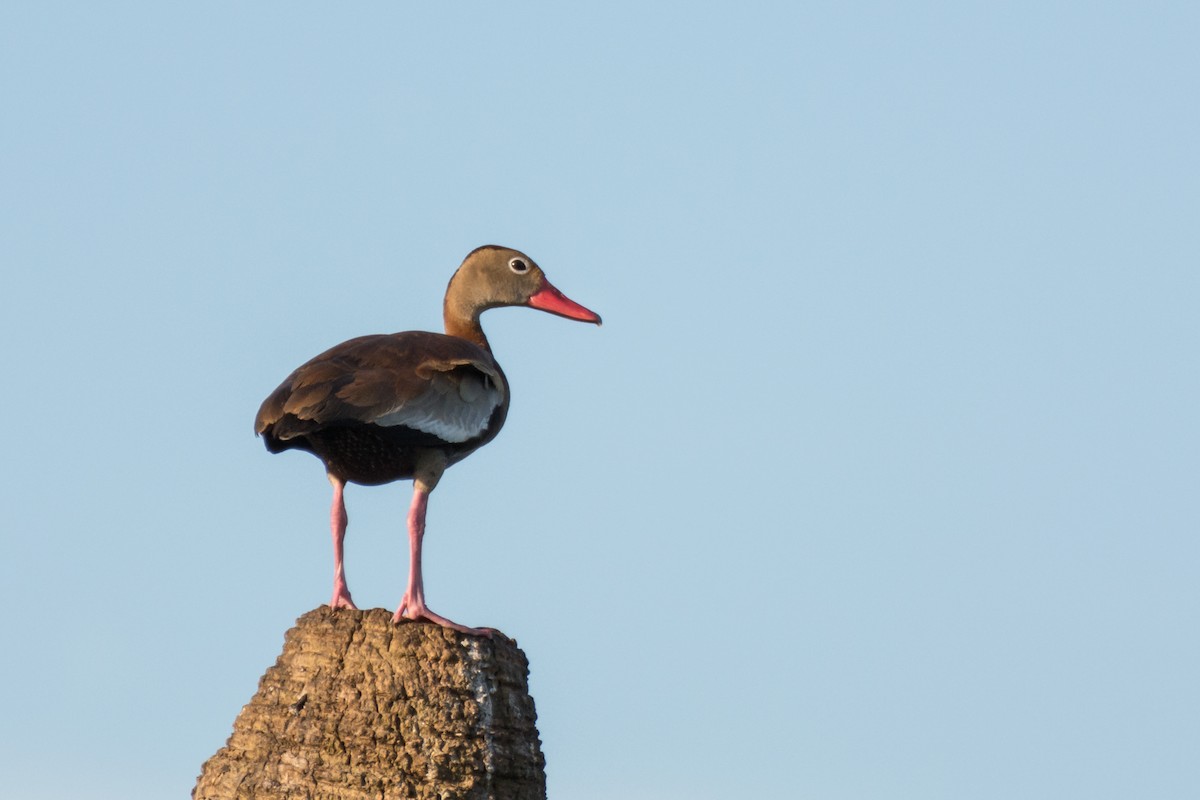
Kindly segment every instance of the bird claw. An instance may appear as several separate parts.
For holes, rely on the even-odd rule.
[[[462,625],[433,612],[422,602],[411,602],[407,597],[396,611],[393,617],[393,622],[398,625],[407,622],[413,622],[424,621],[448,628],[467,635],[490,637],[497,632],[493,628],[473,628]]]
[[[358,610],[352,599],[348,589],[344,584],[335,584],[334,592],[330,604],[331,609],[335,610],[342,608],[353,610]]]

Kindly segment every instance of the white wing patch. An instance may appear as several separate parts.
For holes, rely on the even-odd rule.
[[[503,401],[503,391],[488,376],[472,371],[463,370],[452,374],[434,373],[428,390],[375,418],[372,422],[382,426],[404,426],[434,435],[450,443],[460,443],[476,437],[483,433],[492,414]]]

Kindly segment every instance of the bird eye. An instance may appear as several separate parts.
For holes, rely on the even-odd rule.
[[[521,274],[525,273],[530,269],[526,261],[520,258],[512,258],[509,263],[510,268],[514,273]]]

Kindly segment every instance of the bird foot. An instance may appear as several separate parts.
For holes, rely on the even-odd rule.
[[[393,623],[398,624],[405,622],[425,621],[469,635],[491,637],[496,631],[491,628],[473,628],[461,625],[431,611],[422,600],[413,601],[406,597],[393,616]]]
[[[349,591],[344,582],[335,582],[333,594],[330,604],[330,607],[335,610],[341,608],[353,610],[358,610],[352,599]]]

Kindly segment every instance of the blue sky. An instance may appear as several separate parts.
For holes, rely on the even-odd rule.
[[[501,437],[447,474],[431,500],[425,557],[430,606],[466,624],[499,627],[529,654],[552,798],[1180,798],[1200,792],[1198,406],[1200,14],[1186,3],[480,4],[415,9],[403,4],[33,4],[0,9],[0,322],[6,428],[1,492],[9,643],[0,653],[0,783],[23,799],[185,797],[299,615],[329,599],[328,485],[315,458],[267,454],[251,431],[257,405],[296,364],[355,334],[438,327],[445,281],[469,249],[492,241],[526,250],[566,294],[605,316],[601,329],[519,309],[489,311],[483,322],[512,385],[513,407]],[[394,607],[404,590],[406,485],[349,490],[348,578],[360,605]]]

